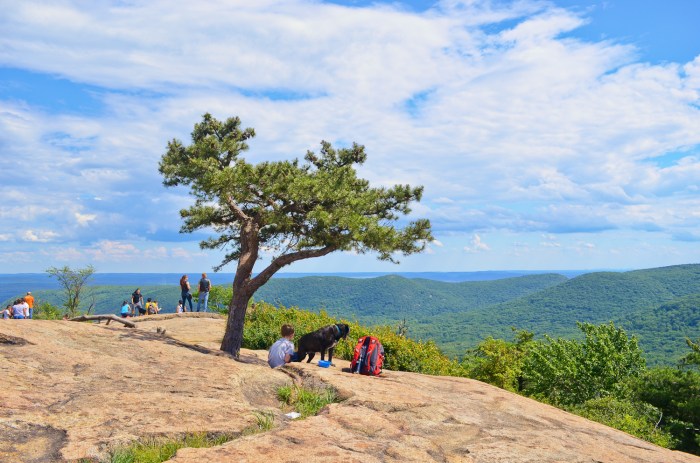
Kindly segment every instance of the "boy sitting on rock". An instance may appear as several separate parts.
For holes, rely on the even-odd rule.
[[[293,327],[287,323],[281,326],[281,338],[276,341],[270,348],[268,356],[268,363],[271,368],[276,368],[296,360],[297,355],[294,351],[293,339],[295,331]]]

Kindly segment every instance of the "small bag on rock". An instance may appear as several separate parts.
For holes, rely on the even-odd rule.
[[[351,369],[353,373],[357,373],[365,375],[371,375],[375,376],[381,373],[385,355],[383,346],[376,337],[370,336],[364,336],[358,340],[354,350],[353,359],[351,363]]]

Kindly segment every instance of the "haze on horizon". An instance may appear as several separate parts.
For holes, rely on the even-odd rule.
[[[681,0],[642,2],[627,0],[462,0],[393,2],[296,0],[281,2],[204,1],[176,7],[167,1],[45,2],[0,0],[0,165],[7,174],[0,186],[0,259],[3,273],[42,272],[49,266],[93,264],[99,272],[160,272],[209,271],[222,257],[197,246],[207,234],[179,235],[179,209],[192,202],[185,190],[164,189],[156,167],[169,139],[189,140],[189,132],[205,111],[220,119],[237,115],[258,133],[245,157],[252,162],[299,157],[325,139],[341,147],[355,141],[366,146],[368,160],[359,173],[376,185],[425,185],[424,200],[413,208],[413,216],[430,218],[436,239],[423,254],[404,258],[399,266],[344,252],[300,262],[281,271],[289,273],[382,272],[578,269],[634,269],[700,262],[700,129],[700,3]]]

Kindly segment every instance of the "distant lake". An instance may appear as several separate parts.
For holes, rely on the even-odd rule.
[[[412,279],[426,279],[447,282],[482,281],[496,280],[534,274],[555,273],[571,278],[592,271],[588,270],[559,270],[525,271],[512,270],[508,271],[448,272],[368,272],[338,273],[278,273],[272,278],[299,278],[311,276],[327,276],[353,278],[373,278],[388,275],[396,275]],[[181,273],[95,273],[88,282],[92,286],[103,285],[121,285],[138,287],[142,286],[165,285],[178,286]],[[56,280],[45,273],[21,273],[19,274],[0,274],[0,301],[31,291],[60,288]],[[231,284],[235,273],[208,273],[208,277],[214,285]],[[200,277],[200,273],[189,273],[190,281],[196,283]]]

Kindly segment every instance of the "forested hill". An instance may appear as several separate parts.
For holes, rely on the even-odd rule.
[[[578,334],[575,322],[605,323],[612,320],[639,337],[641,346],[647,353],[647,359],[653,363],[670,363],[676,360],[686,348],[685,337],[696,338],[700,336],[700,265],[681,265],[676,266],[620,273],[600,272],[582,275],[550,288],[514,300],[464,313],[442,314],[432,319],[432,325],[444,327],[443,330],[432,331],[429,326],[417,325],[414,336],[432,336],[447,352],[458,353],[486,336],[507,337],[511,334],[511,326],[532,331],[539,335],[545,334],[568,337]]]
[[[433,339],[449,355],[461,355],[487,336],[512,338],[512,327],[533,331],[538,337],[544,335],[569,337],[579,335],[576,321],[598,323],[613,321],[638,336],[651,364],[674,363],[686,350],[685,337],[700,338],[700,265],[693,264],[625,272],[595,272],[568,279],[560,275],[538,275],[485,282],[441,283],[424,280],[407,280],[392,276],[365,280],[310,278],[270,281],[255,297],[270,302],[318,310],[324,308],[333,314],[356,318],[363,323],[398,323],[406,318],[410,336],[420,339]]]
[[[476,281],[457,283],[450,283],[421,279],[407,279],[399,276],[391,275],[368,279],[355,279],[336,277],[308,277],[296,279],[272,279],[256,293],[255,299],[272,303],[311,309],[326,309],[329,313],[356,316],[358,320],[371,322],[432,317],[443,313],[463,312],[490,306],[531,294],[567,281],[566,277],[556,274],[539,274],[489,281]]]

